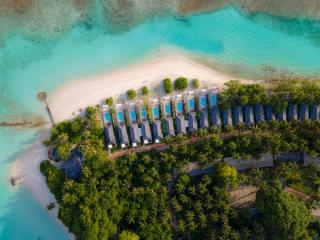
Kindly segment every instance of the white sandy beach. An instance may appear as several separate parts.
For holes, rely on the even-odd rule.
[[[217,71],[209,67],[196,62],[190,59],[187,54],[174,50],[174,53],[155,56],[152,56],[140,63],[131,65],[121,69],[90,77],[86,79],[80,79],[71,81],[57,89],[49,98],[49,104],[55,121],[59,122],[65,119],[72,117],[72,113],[78,113],[79,109],[83,109],[88,106],[98,104],[104,99],[123,94],[130,89],[139,89],[145,85],[152,88],[160,84],[164,78],[169,77],[173,79],[177,77],[183,76],[191,79],[195,78],[210,85],[216,84],[217,86],[221,86],[226,82],[235,78],[231,76]]]
[[[73,113],[77,113],[79,109],[84,109],[88,106],[98,104],[107,97],[124,94],[127,90],[132,88],[137,90],[146,85],[152,88],[159,85],[164,78],[169,77],[173,79],[182,76],[190,78],[197,78],[204,84],[221,86],[226,82],[234,78],[226,74],[221,73],[212,69],[207,66],[200,64],[192,60],[185,54],[178,52],[159,56],[153,56],[139,63],[106,73],[82,79],[71,81],[57,89],[53,94],[49,94],[49,104],[55,121],[58,122],[72,117]],[[21,183],[27,187],[44,208],[51,202],[55,202],[54,196],[49,190],[42,175],[39,170],[39,165],[43,159],[47,159],[47,148],[43,146],[41,142],[48,136],[48,129],[44,129],[36,142],[29,147],[13,165],[10,177],[14,177],[21,178]],[[48,212],[57,219],[57,208]],[[73,239],[74,237],[71,233],[69,238]],[[56,220],[62,225],[61,220]],[[67,231],[66,226],[62,227]]]

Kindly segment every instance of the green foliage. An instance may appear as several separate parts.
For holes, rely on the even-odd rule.
[[[222,239],[231,239],[235,236],[239,237],[237,232],[231,227],[231,222],[234,217],[235,211],[230,205],[230,201],[229,196],[226,190],[226,186],[222,182],[218,185],[213,174],[212,176],[206,175],[192,180],[185,175],[182,175],[178,177],[175,187],[175,193],[172,199],[172,204],[178,223],[177,225],[179,237],[183,239],[189,238],[194,239],[218,239],[213,236],[218,236]],[[218,174],[221,168],[217,169]]]
[[[138,235],[129,231],[122,231],[120,235],[119,236],[119,240],[138,240],[140,239]]]
[[[200,81],[197,79],[193,79],[192,81],[192,85],[194,89],[198,89],[200,86]]]
[[[214,175],[217,180],[217,182],[224,186],[228,187],[237,188],[238,186],[238,174],[237,170],[233,167],[227,164],[218,164]]]
[[[61,188],[63,183],[65,179],[65,176],[63,171],[59,170],[52,165],[49,160],[44,160],[46,161],[42,161],[40,165],[40,170],[42,174],[46,177],[46,182],[50,190],[56,197],[56,198],[60,198],[61,196]]]
[[[163,85],[165,93],[170,94],[173,92],[172,82],[171,79],[167,78],[163,80]]]
[[[136,98],[137,96],[137,94],[135,90],[133,89],[131,89],[127,91],[127,95],[130,100],[131,98],[131,100]]]
[[[260,84],[240,84],[240,82],[235,80],[226,83],[227,89],[219,94],[219,105],[222,109],[226,109],[230,108],[234,106],[243,105],[241,106],[248,105],[254,105],[260,103],[265,103],[266,101],[266,94],[264,86]]]
[[[311,220],[311,217],[307,209],[302,202],[298,201],[297,199],[283,191],[279,186],[264,186],[258,190],[257,195],[256,204],[258,212],[260,216],[260,220],[263,226],[266,239],[278,240],[287,239],[305,239],[309,238],[307,228]]]
[[[47,206],[47,209],[50,210],[54,209],[56,205],[54,202],[50,202]]]
[[[175,90],[180,91],[185,90],[188,86],[188,79],[184,77],[180,77],[176,79],[174,83]]]
[[[149,90],[147,86],[143,86],[141,89],[142,94],[145,96],[147,96],[149,94]]]
[[[106,99],[106,104],[110,107],[112,107],[114,103],[114,101],[112,97],[110,97]]]

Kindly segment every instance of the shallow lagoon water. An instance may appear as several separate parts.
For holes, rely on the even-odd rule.
[[[277,18],[262,14],[247,16],[230,7],[216,12],[194,15],[187,18],[179,19],[169,15],[153,19],[147,20],[139,25],[123,33],[109,33],[102,23],[96,22],[91,26],[80,24],[76,25],[59,37],[51,40],[29,39],[17,32],[5,41],[4,46],[0,48],[0,121],[23,116],[28,116],[32,113],[46,117],[43,107],[36,99],[36,94],[40,91],[53,91],[62,83],[72,79],[122,66],[138,60],[159,49],[163,46],[171,45],[183,49],[214,63],[218,68],[247,77],[279,76],[281,74],[304,76],[320,76],[320,23],[300,19],[290,20]],[[0,129],[1,168],[0,173],[0,239],[35,239],[40,236],[44,239],[63,239],[67,238],[62,231],[25,189],[13,190],[8,184],[8,171],[11,161],[31,142],[36,130],[28,130]]]

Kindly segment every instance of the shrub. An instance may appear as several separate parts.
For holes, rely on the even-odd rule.
[[[174,84],[175,86],[175,90],[181,91],[186,89],[188,86],[188,82],[187,78],[181,77],[180,77],[176,79]]]
[[[133,89],[131,89],[127,91],[128,98],[131,99],[135,99],[137,95],[136,91]]]
[[[172,93],[173,89],[172,87],[172,83],[171,79],[167,78],[163,80],[164,91],[168,94]]]
[[[200,86],[200,81],[197,79],[193,79],[192,81],[192,85],[194,89],[198,89]]]
[[[106,99],[106,103],[110,108],[112,106],[114,102],[113,103],[113,99],[114,98],[110,97]]]
[[[141,90],[143,95],[145,96],[149,94],[149,90],[147,86],[143,86]]]

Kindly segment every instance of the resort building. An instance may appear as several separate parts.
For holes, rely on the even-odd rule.
[[[308,119],[309,119],[309,108],[307,104],[301,104],[299,105],[299,109],[298,116],[300,121],[304,121]]]
[[[262,104],[256,104],[255,107],[255,123],[258,124],[264,121],[265,120],[264,107]]]
[[[154,142],[156,143],[160,143],[163,139],[163,135],[161,127],[161,123],[160,114],[159,104],[157,100],[154,100],[152,106],[152,110],[153,122],[152,126]]]
[[[243,115],[242,108],[241,106],[237,106],[232,109],[232,121],[234,126],[238,125],[242,125],[243,123]]]
[[[298,110],[297,105],[291,102],[288,105],[288,114],[287,112],[288,116],[287,117],[288,121],[290,121],[297,120],[298,118]]]
[[[218,107],[218,100],[217,93],[217,89],[211,89],[209,92],[208,96],[209,100],[209,105],[211,113],[211,123],[213,126],[220,127],[221,125],[220,111]]]
[[[170,97],[165,97],[163,100],[163,108],[164,122],[166,134],[167,136],[174,137],[175,135],[174,127],[173,122],[172,114],[171,105]]]
[[[66,161],[63,162],[61,167],[64,171],[66,175],[69,179],[77,180],[80,179],[82,167],[83,159],[84,161],[82,152],[77,149],[73,149],[69,157]]]
[[[176,120],[177,134],[186,134],[186,130],[185,119],[183,108],[183,99],[181,95],[177,95],[175,101],[176,116]]]
[[[196,118],[195,103],[195,97],[193,92],[190,92],[187,97],[187,106],[188,126],[189,132],[192,133],[198,130],[197,117]]]
[[[250,126],[254,124],[254,122],[253,107],[251,106],[245,106],[244,109],[244,121],[247,126]]]
[[[276,117],[278,121],[286,121],[287,119],[286,110],[283,110],[281,111],[277,113],[276,112]]]
[[[140,133],[137,118],[136,109],[135,109],[136,107],[134,103],[130,103],[128,108],[129,120],[129,126],[130,140],[132,147],[137,147],[139,144],[140,146]]]
[[[311,106],[310,104],[310,116],[309,116],[311,120],[319,120],[320,109],[319,105],[312,104]]]
[[[141,136],[143,144],[148,144],[152,143],[152,136],[150,128],[150,124],[148,120],[146,108],[144,106],[140,106],[139,110],[140,114],[140,120]]]
[[[117,104],[116,107],[116,114],[117,128],[119,144],[120,144],[121,148],[124,148],[129,146],[129,141],[126,126],[124,111],[121,104]]]
[[[232,111],[229,109],[225,110],[223,110],[221,111],[222,119],[222,124],[224,127],[231,126],[232,126]]]
[[[209,126],[208,116],[207,101],[207,96],[206,92],[208,92],[204,89],[205,90],[201,90],[199,95],[198,100],[200,115],[199,128],[203,129],[204,128],[208,128]]]
[[[266,112],[265,110],[265,118],[268,122],[269,121],[275,120],[275,115],[273,111],[273,107],[271,105],[267,105],[265,108]]]
[[[104,130],[105,139],[108,149],[110,149],[116,146],[116,140],[113,127],[111,114],[107,105],[102,105],[103,112],[103,116]]]

